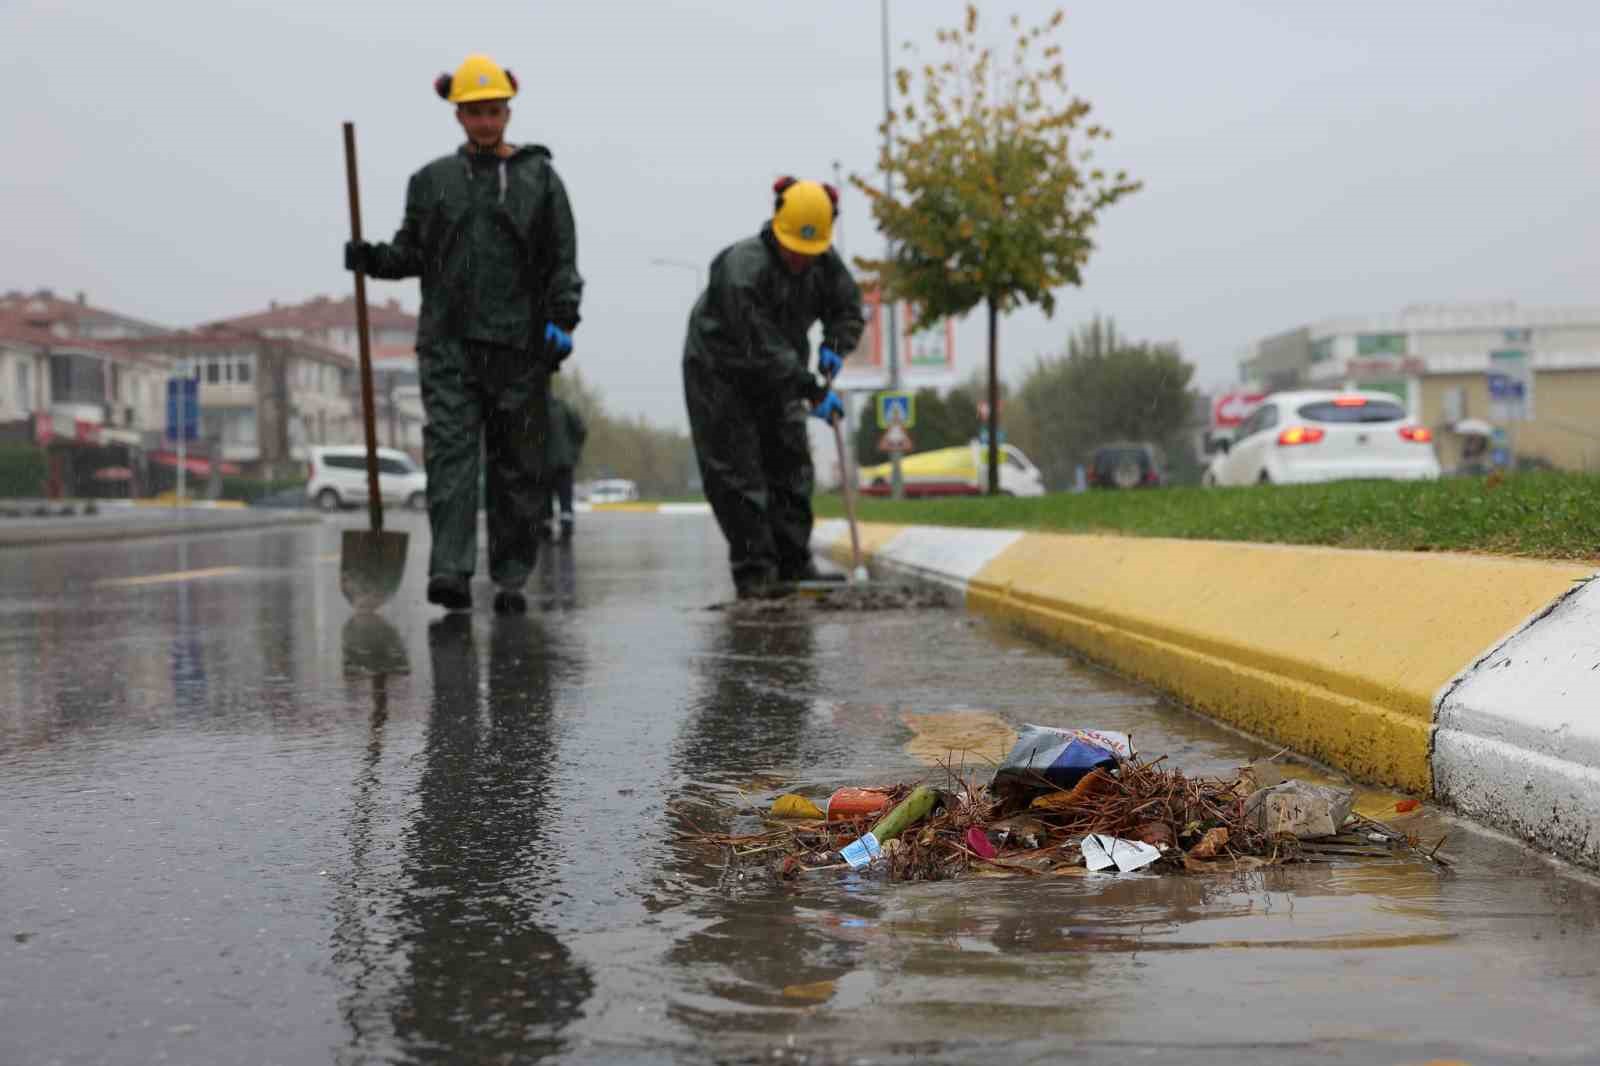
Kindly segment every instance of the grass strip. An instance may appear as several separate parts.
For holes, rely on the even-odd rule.
[[[901,501],[860,499],[859,518],[874,522],[1319,545],[1347,548],[1419,551],[1464,551],[1553,559],[1600,560],[1600,475],[1540,472],[1495,479],[1453,478],[1430,482],[1354,481],[1304,485],[1270,485],[1218,489],[1184,488],[1056,494],[1033,498],[967,497]],[[814,501],[819,517],[843,517],[842,499],[833,493]]]

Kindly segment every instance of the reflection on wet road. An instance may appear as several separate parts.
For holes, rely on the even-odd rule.
[[[1138,875],[906,885],[821,876],[786,887],[729,872],[718,854],[684,838],[790,786],[823,795],[837,785],[921,777],[939,720],[970,732],[989,720],[1109,727],[1192,772],[1219,772],[1265,751],[1128,685],[950,611],[745,618],[704,608],[728,593],[720,539],[702,516],[588,515],[574,547],[544,557],[525,619],[476,614],[443,618],[422,604],[425,531],[417,528],[402,597],[380,617],[353,617],[337,591],[338,527],[0,552],[0,1061],[262,1063],[621,1061],[1120,1061],[1153,1055],[1176,1062],[1594,1061],[1600,1050],[1587,1022],[1600,998],[1600,894],[1592,883],[1433,813],[1412,817],[1424,837],[1449,834],[1455,873],[1401,860],[1294,866],[1214,879]]]

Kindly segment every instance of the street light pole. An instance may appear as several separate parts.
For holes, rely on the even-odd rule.
[[[882,77],[884,116],[884,153],[887,160],[890,148],[892,101],[890,85],[890,45],[888,0],[880,0],[881,21]],[[900,387],[900,371],[898,355],[898,322],[894,304],[883,291],[880,283],[879,314],[884,316],[890,389],[896,392]],[[897,451],[891,454],[891,499],[902,499],[904,490],[901,454]],[[893,170],[885,166],[885,198],[892,197],[893,183]],[[893,241],[886,241],[886,259],[893,261]]]

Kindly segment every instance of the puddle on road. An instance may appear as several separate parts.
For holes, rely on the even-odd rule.
[[[904,747],[912,758],[930,765],[948,766],[959,771],[963,767],[974,772],[993,769],[1015,745],[1017,732],[1008,721],[989,711],[955,709],[942,712],[903,712],[899,719],[913,734]]]

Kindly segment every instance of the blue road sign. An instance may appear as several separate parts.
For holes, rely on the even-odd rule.
[[[1492,372],[1487,375],[1488,389],[1491,397],[1498,400],[1520,400],[1525,397],[1526,389],[1524,382],[1503,373]]]
[[[166,439],[170,441],[194,441],[200,438],[200,419],[198,399],[198,381],[192,377],[172,378],[167,382]]]
[[[893,425],[899,425],[907,430],[915,426],[915,407],[913,394],[905,392],[882,392],[877,395],[877,420],[879,428],[886,429]]]

